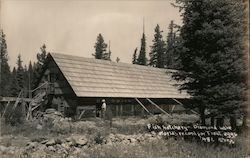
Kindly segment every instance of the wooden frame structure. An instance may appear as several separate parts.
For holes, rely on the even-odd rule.
[[[145,111],[149,114],[158,113],[168,114],[169,104],[179,104],[175,102],[171,102],[172,97],[181,100],[189,98],[189,95],[184,91],[180,92],[175,85],[179,85],[171,78],[171,74],[176,70],[154,68],[152,67],[113,62],[101,60],[91,59],[69,55],[54,53],[50,53],[44,66],[39,85],[41,85],[45,82],[49,82],[53,84],[53,93],[49,95],[51,99],[47,108],[55,108],[68,117],[78,114],[77,118],[81,118],[84,114],[84,112],[77,112],[78,108],[76,107],[95,105],[99,104],[101,99],[106,99],[108,107],[110,105],[115,116],[126,115],[133,115],[144,114]],[[158,112],[154,112],[155,109]]]

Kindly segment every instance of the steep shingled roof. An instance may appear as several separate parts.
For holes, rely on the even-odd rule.
[[[156,68],[145,66],[136,65],[123,63],[119,63],[102,60],[86,58],[82,57],[62,54],[54,53],[50,54],[56,63],[78,97],[112,97],[135,98],[188,98],[189,96],[186,92],[182,91],[182,94],[175,85],[176,81],[171,78],[171,73],[174,70]]]

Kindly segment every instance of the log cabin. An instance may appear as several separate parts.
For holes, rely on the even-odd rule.
[[[62,54],[56,53],[49,53],[43,68],[43,72],[40,79],[39,86],[47,82],[49,83],[49,91],[46,89],[48,101],[40,110],[44,110],[47,108],[54,108],[68,117],[78,116],[84,113],[84,116],[95,116],[95,109],[102,99],[106,99],[107,105],[112,111],[113,116],[132,115],[139,115],[149,113],[154,114],[161,113],[161,111],[169,112],[174,110],[178,112],[186,109],[179,105],[190,97],[185,91],[178,91],[178,83],[170,77],[175,70],[167,69],[163,69],[146,66],[137,65],[125,63],[118,63],[110,61]],[[42,93],[38,91],[37,93]]]

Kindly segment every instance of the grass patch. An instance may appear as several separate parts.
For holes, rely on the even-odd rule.
[[[240,157],[244,158],[247,154],[246,151],[246,147],[240,145],[236,147],[218,146],[214,146],[201,144],[193,142],[187,142],[183,140],[179,140],[169,139],[168,140],[158,139],[159,140],[147,141],[139,144],[133,145],[135,144],[124,144],[106,145],[102,145],[96,146],[87,151],[90,158],[108,158],[106,157],[113,158],[152,158],[158,157],[171,158],[184,158],[188,157],[193,158],[233,158]],[[83,157],[80,154],[79,157]]]
[[[41,142],[45,139],[54,138],[58,139],[65,138],[73,134],[86,136],[90,142],[90,148],[81,148],[77,154],[73,154],[74,157],[107,158],[152,158],[156,157],[163,158],[184,158],[188,157],[193,158],[230,158],[247,157],[247,149],[248,145],[246,142],[248,134],[244,133],[240,134],[236,139],[236,143],[235,147],[208,145],[204,143],[185,141],[181,139],[176,140],[171,138],[167,139],[150,139],[149,137],[144,141],[140,141],[132,143],[120,142],[109,144],[105,144],[110,133],[117,135],[122,134],[127,136],[125,137],[130,137],[130,135],[142,134],[147,133],[146,124],[151,123],[155,123],[159,124],[170,123],[182,124],[184,122],[195,122],[196,118],[192,116],[179,115],[165,116],[160,115],[147,118],[133,117],[113,118],[113,125],[110,127],[109,121],[104,121],[98,118],[92,118],[81,121],[74,122],[72,121],[61,121],[55,122],[51,120],[43,122],[36,120],[28,122],[23,122],[23,124],[18,124],[14,126],[2,123],[1,126],[2,135],[9,138],[2,143],[5,146],[9,147],[16,143],[12,136],[16,137],[21,136],[27,137],[29,141]],[[42,128],[38,129],[37,125],[42,124]],[[45,151],[40,151],[45,155]]]

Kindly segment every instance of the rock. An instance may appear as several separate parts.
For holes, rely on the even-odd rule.
[[[37,147],[37,143],[35,142],[28,142],[28,144],[26,146],[26,150],[33,149]]]
[[[52,146],[56,144],[56,143],[54,139],[49,140],[47,143],[46,141],[46,146]]]
[[[69,137],[65,139],[67,142],[71,142],[72,138],[70,137]]]
[[[129,143],[136,143],[138,141],[134,138],[129,138],[127,139],[131,142]]]
[[[75,148],[74,152],[73,150],[73,155],[78,155],[81,151],[81,149],[79,148]]]
[[[58,144],[62,144],[62,140],[58,138],[56,140],[55,138],[55,143]]]
[[[83,139],[79,140],[76,142],[77,144],[82,146],[86,145],[88,141]]]
[[[71,148],[68,146],[64,146],[62,143],[61,147],[62,146],[61,150],[62,152],[63,153],[67,155],[68,155],[68,150]]]
[[[121,142],[124,144],[129,144],[131,142],[127,139],[125,139]]]
[[[87,145],[88,141],[86,137],[84,136],[71,136],[71,140],[70,138],[71,141],[68,143],[74,146],[82,146]]]
[[[76,144],[74,143],[70,141],[71,142],[68,142],[69,147],[70,146],[74,146]]]
[[[8,148],[8,153],[13,154],[15,153],[15,147],[11,146]]]
[[[153,137],[152,136],[152,135],[148,133],[144,134],[144,137],[147,138]]]
[[[15,152],[15,150],[8,150],[9,155],[10,154],[14,154]]]
[[[48,150],[55,152],[57,150],[52,146],[48,146]]]
[[[38,124],[36,127],[37,130],[42,130],[43,126],[42,128],[42,125]]]
[[[7,148],[7,147],[0,145],[0,150],[1,152],[5,152]]]
[[[106,143],[108,145],[112,145],[113,143],[113,141],[109,138],[107,138]]]
[[[39,150],[42,150],[46,149],[46,145],[39,145]]]
[[[76,144],[82,146],[86,145],[88,142],[84,136],[83,138],[82,138],[75,140]]]
[[[43,141],[47,139],[43,137],[38,137],[31,140],[33,142],[38,142],[38,143]]]
[[[100,157],[105,157],[105,152],[102,151],[98,154],[100,154]]]
[[[148,141],[154,141],[158,138],[154,137],[150,137],[149,136]]]
[[[61,145],[65,150],[66,148],[66,150],[70,148],[68,144],[66,143],[62,143]]]
[[[40,142],[41,144],[45,144],[49,141],[47,139]]]

